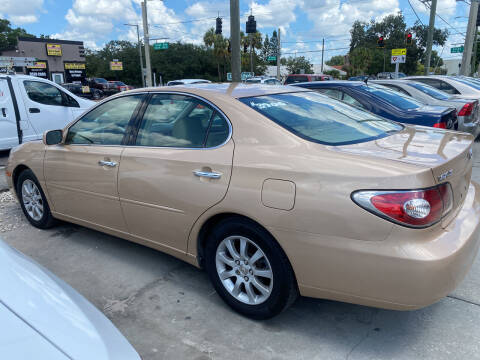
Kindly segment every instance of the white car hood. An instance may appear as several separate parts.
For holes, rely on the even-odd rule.
[[[73,359],[118,360],[140,359],[138,354],[123,336],[105,316],[84,298],[67,284],[47,270],[0,240],[0,303],[9,310],[62,353]],[[28,338],[24,342],[16,343],[19,348],[29,346]],[[41,356],[36,355],[35,359],[57,359],[57,357]],[[2,324],[0,328],[0,339],[3,331],[12,331]],[[2,346],[2,357],[5,355]],[[18,358],[8,356],[4,358]]]

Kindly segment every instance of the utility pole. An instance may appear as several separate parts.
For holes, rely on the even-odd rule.
[[[433,41],[433,36],[435,20],[436,12],[437,0],[432,0],[430,8],[430,13],[429,26],[427,38],[426,60],[424,72],[427,76],[429,73],[431,58],[432,47]]]
[[[241,82],[241,65],[240,42],[240,21],[239,0],[230,0],[230,23],[231,43],[232,53],[231,57],[232,75],[232,82]]]
[[[145,87],[145,77],[143,73],[143,60],[141,47],[139,31],[139,27],[138,24],[123,24],[127,26],[132,26],[136,27],[138,43],[139,54],[140,60],[141,75],[142,83],[142,87]]]
[[[478,0],[472,0],[471,3],[468,23],[466,36],[465,40],[464,51],[462,57],[462,61],[460,71],[461,75],[469,76],[471,71],[471,64],[472,50],[474,38],[474,35],[476,27],[476,22],[478,10],[479,5]]]
[[[321,65],[321,72],[323,75],[324,61],[324,38],[322,38],[322,50]]]
[[[152,85],[152,74],[151,67],[149,37],[148,25],[146,0],[145,0],[141,2],[144,36],[145,55],[146,65],[146,83],[147,87],[151,87]]]
[[[276,57],[277,63],[277,80],[281,81],[280,66],[281,62],[280,61],[281,51],[280,32],[280,28],[278,29],[277,44],[277,55],[276,53],[277,59]]]
[[[250,42],[250,72],[253,73],[253,34],[249,34]]]

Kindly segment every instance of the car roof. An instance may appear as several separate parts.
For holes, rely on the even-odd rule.
[[[166,87],[168,86],[158,87],[142,88],[128,91],[128,93],[157,92],[161,91],[170,92],[187,92],[201,96],[204,95],[210,95],[213,93],[217,93],[230,96],[234,98],[238,98],[286,93],[308,91],[308,90],[297,87],[278,85],[266,85],[259,83],[250,84],[236,83],[204,83],[202,84],[190,84],[180,85],[173,87]]]
[[[209,80],[203,79],[179,79],[175,80],[168,81],[170,82],[176,82],[191,83],[199,81],[202,81],[209,82]]]
[[[303,85],[310,87],[314,87],[317,85],[321,85],[319,86],[325,87],[333,85],[339,85],[351,87],[355,87],[363,85],[365,85],[365,82],[361,81],[341,80],[333,80],[329,81],[321,81],[303,82],[299,83],[291,84],[291,86],[298,86],[303,87]]]

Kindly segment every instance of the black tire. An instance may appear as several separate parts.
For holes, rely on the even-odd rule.
[[[41,229],[46,229],[51,227],[55,224],[55,220],[52,215],[46,198],[44,193],[37,179],[31,170],[28,169],[23,171],[19,176],[16,185],[16,189],[18,198],[21,205],[22,210],[28,221],[34,226]],[[41,196],[41,199],[43,207],[43,214],[41,218],[37,220],[30,216],[25,206],[24,201],[22,194],[22,185],[28,180],[32,181],[37,187]]]
[[[243,315],[253,319],[260,320],[271,318],[282,312],[295,302],[298,296],[298,289],[295,277],[290,264],[284,252],[273,238],[267,231],[257,224],[244,218],[238,217],[226,219],[220,222],[208,236],[205,252],[205,264],[206,270],[215,289],[222,299],[233,309]],[[216,257],[217,249],[222,241],[231,236],[240,236],[246,238],[263,251],[269,263],[273,276],[273,282],[270,294],[264,302],[257,304],[248,304],[237,299],[225,288],[217,272]]]

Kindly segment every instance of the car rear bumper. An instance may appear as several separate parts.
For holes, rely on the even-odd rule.
[[[401,310],[415,309],[427,306],[446,296],[461,282],[476,257],[479,248],[480,188],[479,184],[471,183],[464,203],[456,218],[444,229],[436,225],[434,229],[411,229],[395,225],[387,239],[380,241],[364,241],[340,238],[325,237],[315,234],[279,231],[278,229],[270,229],[273,235],[278,239],[290,260],[295,271],[301,294],[305,296],[330,299],[383,308]]]
[[[480,121],[467,122],[465,123],[463,119],[465,118],[463,117],[459,117],[459,125],[458,130],[460,131],[467,132],[471,134],[476,138],[480,133]]]

